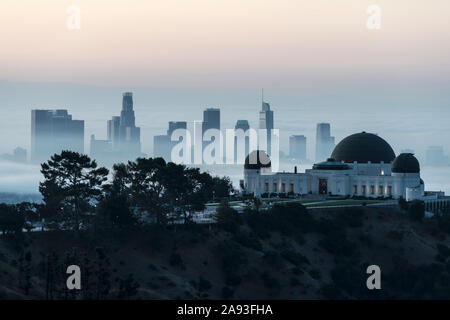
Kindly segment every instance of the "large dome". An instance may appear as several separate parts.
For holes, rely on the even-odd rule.
[[[418,161],[415,156],[411,153],[403,153],[396,157],[393,163],[392,164],[392,172],[395,173],[419,173],[420,171],[420,166]]]
[[[352,163],[355,161],[359,163],[378,163],[382,162],[389,163],[395,159],[395,154],[392,148],[385,140],[374,134],[364,132],[353,134],[345,138],[336,146],[331,155],[331,157],[338,161],[342,161],[348,163]]]
[[[245,162],[244,168],[247,169],[258,170],[262,168],[270,168],[271,166],[271,162],[269,157],[265,151],[261,150],[254,150],[246,157]]]

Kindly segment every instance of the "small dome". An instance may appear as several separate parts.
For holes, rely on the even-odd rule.
[[[254,150],[246,157],[245,162],[244,168],[246,169],[257,170],[263,168],[270,168],[271,166],[271,162],[269,157],[265,151],[261,150]]]
[[[392,164],[392,172],[395,173],[419,173],[420,171],[420,166],[418,161],[416,157],[411,153],[403,153],[401,154],[395,158],[394,162]]]
[[[331,158],[333,158],[337,161],[343,161],[346,163],[351,163],[355,162],[362,163],[380,163],[382,162],[389,163],[393,161],[395,157],[395,153],[389,144],[385,140],[374,134],[363,132],[361,133],[353,134],[340,141],[331,154]]]

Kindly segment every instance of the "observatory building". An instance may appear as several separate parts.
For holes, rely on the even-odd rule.
[[[374,198],[398,198],[402,197],[409,201],[416,199],[421,199],[425,198],[424,183],[420,176],[420,166],[418,161],[412,153],[403,153],[397,156],[389,144],[378,135],[363,132],[350,135],[341,141],[334,149],[330,157],[325,161],[314,164],[312,169],[307,169],[304,173],[290,172],[272,172],[270,160],[265,151],[253,151],[247,156],[244,167],[244,188],[246,192],[260,196],[264,194],[279,193],[287,193],[299,195],[306,194],[315,194],[345,196],[360,196]]]

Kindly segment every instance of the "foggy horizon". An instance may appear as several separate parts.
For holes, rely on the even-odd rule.
[[[245,119],[249,121],[251,127],[257,128],[257,118],[261,100],[261,88],[239,89],[194,89],[130,87],[109,87],[91,86],[67,83],[17,83],[6,81],[0,81],[0,92],[4,97],[3,110],[8,112],[10,119],[0,129],[1,136],[9,135],[9,139],[0,147],[0,153],[8,153],[18,146],[30,149],[30,113],[32,109],[67,109],[74,119],[85,120],[85,152],[88,150],[90,135],[94,134],[98,140],[106,138],[106,121],[121,111],[121,94],[126,91],[134,92],[136,119],[137,125],[142,127],[142,151],[151,156],[153,147],[153,136],[165,133],[169,121],[186,121],[191,122],[202,119],[202,110],[208,107],[217,107],[221,109],[222,128],[233,128],[237,120]],[[375,133],[387,140],[398,154],[402,149],[413,149],[421,158],[429,145],[441,145],[449,152],[450,145],[445,135],[450,133],[445,118],[450,115],[450,109],[446,108],[449,99],[447,92],[425,92],[415,91],[409,95],[397,93],[395,88],[385,89],[383,95],[359,92],[352,94],[350,89],[333,91],[325,89],[322,94],[318,91],[293,92],[280,89],[265,88],[265,98],[271,105],[274,115],[275,128],[280,129],[280,149],[286,152],[288,137],[293,134],[304,134],[308,140],[308,154],[313,154],[316,123],[329,122],[337,142],[349,134],[364,131]],[[168,107],[172,110],[170,114],[165,113]]]

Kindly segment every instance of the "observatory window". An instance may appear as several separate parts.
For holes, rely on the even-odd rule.
[[[269,192],[269,184],[267,183],[265,183],[265,187],[264,188],[265,192]]]
[[[281,186],[281,192],[284,193],[285,193],[285,183],[282,183]]]
[[[370,194],[373,195],[375,194],[375,186],[373,185],[371,185],[370,190]]]
[[[364,184],[362,187],[362,194],[364,194],[365,196],[366,192],[366,187]]]
[[[290,185],[290,189],[289,192],[293,193],[294,191],[294,184],[291,183]]]
[[[383,187],[384,186],[380,185],[378,190],[378,194],[383,194]]]

